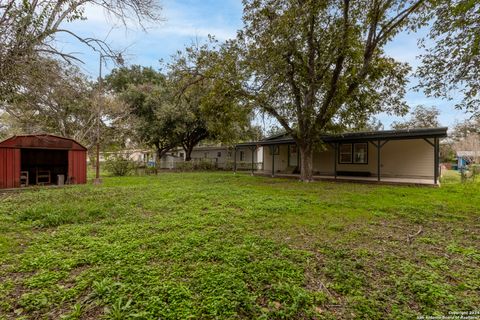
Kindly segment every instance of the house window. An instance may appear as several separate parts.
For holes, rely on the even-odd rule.
[[[368,144],[366,143],[355,143],[354,146],[354,163],[359,164],[366,164],[368,161]]]
[[[296,154],[297,152],[297,145],[290,145],[290,153],[292,154]]]
[[[368,164],[368,143],[354,143],[352,144],[340,144],[339,153],[339,164]]]
[[[352,163],[352,144],[341,144],[339,150],[339,163]]]
[[[181,151],[179,155],[181,155],[179,156],[183,158],[184,157],[184,153],[182,152]]]
[[[221,152],[217,152],[217,157],[221,157]]]
[[[279,147],[278,145],[274,145],[269,147],[270,153],[270,155],[279,155]]]
[[[240,161],[244,161],[245,159],[245,152],[244,151],[240,151]]]

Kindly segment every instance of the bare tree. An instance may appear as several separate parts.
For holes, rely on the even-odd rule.
[[[436,127],[440,127],[439,119],[440,111],[435,106],[429,107],[418,105],[410,113],[410,119],[402,122],[393,122],[392,127],[397,130],[400,129],[428,128]]]
[[[131,19],[143,27],[144,22],[159,20],[160,7],[156,0],[73,0],[69,1],[59,0],[34,0],[30,1],[12,0],[0,1],[0,98],[0,103],[5,104],[4,98],[13,92],[21,90],[21,84],[24,77],[28,75],[32,66],[36,63],[39,56],[59,57],[69,62],[80,61],[77,57],[70,53],[59,50],[55,44],[56,36],[63,33],[97,51],[111,54],[112,50],[104,41],[89,37],[82,37],[65,27],[65,22],[87,19],[85,15],[85,8],[90,5],[102,8],[110,15],[125,24]]]

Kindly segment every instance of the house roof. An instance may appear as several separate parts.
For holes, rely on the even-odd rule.
[[[447,127],[441,127],[437,128],[427,128],[411,129],[391,130],[375,131],[353,132],[338,134],[324,135],[320,137],[320,140],[326,143],[363,141],[388,140],[393,140],[423,138],[443,138],[447,136]],[[291,144],[295,143],[294,139],[289,135],[283,134],[267,138],[260,141],[255,141],[237,144],[236,147],[249,146],[271,145],[280,144]]]
[[[71,150],[86,150],[88,149],[73,139],[49,134],[28,134],[26,135],[16,135],[5,140],[0,142],[0,148],[10,148],[33,149],[48,149]]]
[[[197,146],[199,147],[194,147],[193,151],[205,151],[218,150],[222,151],[230,149],[230,147],[226,146]],[[183,151],[183,148],[178,148],[174,150],[172,151]]]

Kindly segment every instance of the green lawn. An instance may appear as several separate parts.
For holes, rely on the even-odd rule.
[[[441,188],[382,186],[342,183],[318,182],[306,184],[295,181],[218,172],[214,173],[168,173],[147,177],[106,178],[102,187],[88,185],[57,189],[45,189],[0,195],[0,319],[58,319],[62,317],[70,319],[187,319],[282,319],[410,319],[422,315],[439,315],[454,311],[478,310],[480,303],[480,183],[458,184],[458,177],[450,174]]]

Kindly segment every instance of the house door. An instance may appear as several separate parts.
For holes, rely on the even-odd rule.
[[[289,153],[288,166],[298,166],[298,150],[297,145],[289,145]]]

